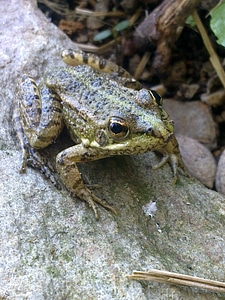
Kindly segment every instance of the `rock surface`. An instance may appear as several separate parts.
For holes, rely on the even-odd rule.
[[[225,151],[223,151],[219,159],[216,175],[216,182],[215,180],[216,190],[219,192],[223,194],[225,194]]]
[[[198,141],[204,145],[211,150],[211,149],[215,149],[216,145],[216,133],[215,124],[213,120],[212,115],[208,106],[200,101],[183,102],[169,99],[165,99],[163,103],[163,107],[168,113],[171,119],[175,121],[175,133],[189,137],[194,139]]]
[[[17,172],[20,166],[20,154],[12,128],[11,116],[12,112],[12,103],[18,77],[25,72],[39,79],[49,66],[62,64],[59,58],[61,49],[75,47],[71,41],[43,16],[36,6],[34,1],[16,0],[8,1],[2,0],[0,8],[1,21],[0,50],[1,79],[0,106],[0,142],[1,146],[0,165],[0,212],[1,216],[0,231],[0,299],[101,299],[143,299],[225,299],[223,294],[216,294],[202,290],[148,282],[129,281],[125,276],[135,270],[161,269],[223,281],[224,277],[225,243],[224,238],[225,214],[224,204],[225,198],[218,193],[208,190],[196,181],[181,176],[176,186],[172,186],[171,168],[167,166],[153,172],[150,167],[159,160],[153,153],[129,157],[120,157],[107,159],[84,165],[81,169],[86,181],[91,184],[101,184],[95,193],[100,197],[104,198],[119,211],[119,216],[114,216],[99,207],[100,219],[97,223],[92,212],[84,202],[73,200],[65,190],[58,191],[38,173],[30,169],[23,176]]]
[[[186,167],[189,174],[197,179],[201,182],[207,187],[212,189],[214,184],[216,172],[216,163],[214,158],[210,151],[203,145],[195,140],[191,138],[180,135],[177,135],[177,139],[178,141],[181,154]]]

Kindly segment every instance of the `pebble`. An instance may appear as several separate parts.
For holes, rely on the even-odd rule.
[[[208,188],[213,188],[215,178],[216,170],[216,163],[214,158],[209,149],[197,141],[191,138],[181,135],[176,135],[178,141],[181,154],[188,173],[197,179]],[[224,164],[225,162],[225,154],[224,156]],[[224,174],[225,176],[225,171]]]
[[[215,107],[223,105],[225,101],[225,91],[224,89],[220,89],[215,92],[209,94],[205,93],[201,95],[201,101],[205,103],[207,103],[207,105]]]
[[[221,193],[224,194],[225,194],[225,150],[224,150],[221,155],[219,160],[216,174],[216,178],[215,182],[216,190]]]
[[[211,113],[210,108],[205,104],[200,101],[184,102],[177,101],[172,99],[164,99],[163,107],[169,115],[174,122],[174,130],[176,135],[179,134],[192,138],[204,145],[211,150],[216,148],[216,127],[213,119]]]

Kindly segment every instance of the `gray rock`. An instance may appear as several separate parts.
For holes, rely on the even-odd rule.
[[[172,186],[171,170],[168,165],[159,170],[152,171],[150,167],[158,161],[158,157],[151,153],[129,157],[117,157],[86,164],[81,169],[85,179],[89,184],[101,184],[94,192],[100,197],[105,199],[119,211],[119,215],[115,216],[99,207],[100,219],[97,223],[93,214],[84,202],[72,199],[65,190],[58,191],[36,171],[29,169],[22,176],[18,171],[20,164],[20,153],[12,127],[11,119],[13,98],[16,86],[16,81],[24,71],[39,79],[49,66],[62,64],[59,57],[60,49],[76,47],[69,39],[45,18],[32,1],[1,0],[0,8],[1,32],[0,39],[1,43],[0,56],[1,87],[0,98],[1,145],[0,164],[1,175],[0,188],[0,209],[1,219],[0,227],[0,299],[83,299],[149,299],[225,299],[222,295],[192,288],[172,286],[157,283],[132,281],[126,278],[126,274],[131,274],[133,270],[162,269],[224,281],[224,269],[223,265],[225,256],[224,228],[225,222],[224,197],[217,193],[207,189],[197,182],[182,175],[176,186]]]
[[[216,163],[214,158],[211,152],[203,145],[197,141],[191,138],[181,135],[177,135],[177,139],[179,144],[180,151],[184,162],[188,172],[190,174],[201,182],[207,187],[212,189],[214,184],[216,172]]]
[[[216,175],[216,182],[215,180],[216,190],[219,192],[223,194],[225,194],[225,151],[223,151],[220,156],[218,163],[218,165]]]
[[[183,102],[170,99],[166,99],[163,103],[163,107],[168,113],[171,118],[175,123],[175,133],[189,137],[194,139],[201,143],[211,150],[216,148],[216,127],[209,107],[205,104],[200,101]]]

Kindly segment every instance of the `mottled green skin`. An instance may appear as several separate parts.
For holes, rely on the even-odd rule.
[[[122,86],[115,81],[111,79],[109,74],[99,72],[86,65],[74,67],[67,67],[48,73],[45,78],[45,84],[53,89],[61,97],[63,108],[63,114],[65,122],[71,134],[77,136],[87,146],[99,148],[99,155],[101,158],[101,148],[107,149],[113,152],[108,155],[125,154],[131,154],[145,152],[149,150],[154,151],[162,148],[166,146],[172,137],[173,131],[173,125],[165,112],[156,102],[156,101],[146,89],[138,91],[128,88]],[[108,127],[109,117],[120,117],[125,120],[129,128],[129,135],[124,139],[118,141],[113,139],[108,132]],[[105,143],[102,145],[97,142],[96,134],[100,131],[105,135]]]
[[[32,78],[23,76],[19,85],[15,104],[14,119],[23,152],[23,161],[22,170],[24,172],[28,158],[31,165],[46,173],[55,184],[53,177],[37,150],[47,147],[59,136],[63,126],[66,126],[76,145],[66,149],[56,156],[56,167],[65,186],[83,200],[87,201],[94,211],[97,219],[98,217],[94,201],[109,209],[114,210],[99,199],[85,186],[76,165],[77,162],[95,160],[115,155],[134,154],[157,150],[164,155],[163,159],[155,168],[160,167],[170,159],[173,168],[174,178],[176,178],[177,163],[184,167],[179,152],[178,145],[173,133],[173,125],[165,111],[161,108],[160,98],[155,98],[155,94],[145,89],[137,90],[125,87],[122,83],[136,83],[133,79],[118,77],[114,74],[109,74],[98,71],[87,65],[80,65],[75,67],[69,66],[62,68],[49,70],[44,79],[44,83],[38,87]],[[99,57],[94,57],[97,63]]]

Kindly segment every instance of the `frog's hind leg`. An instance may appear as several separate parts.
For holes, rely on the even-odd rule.
[[[71,66],[75,66],[85,64],[101,72],[111,74],[110,77],[114,80],[120,83],[120,84],[129,88],[137,89],[138,90],[142,88],[142,87],[141,83],[136,80],[131,74],[122,67],[118,66],[118,65],[111,61],[98,56],[92,53],[86,53],[81,50],[77,49],[78,50],[67,49],[69,50],[63,50],[61,54],[63,61],[67,64]]]
[[[87,53],[82,51],[82,50],[77,49],[75,50],[70,49],[66,50],[62,50],[61,56],[64,62],[69,65],[74,66],[85,64],[90,66],[95,69],[105,73],[115,73],[120,77],[125,77],[130,78],[132,77],[130,73],[128,72],[123,68],[112,62],[108,60],[98,56],[92,53]]]
[[[56,172],[55,169],[49,161],[39,152],[32,148],[29,148],[28,151],[28,155],[27,159],[26,164],[30,167],[37,170],[47,178],[57,189],[61,190],[61,186],[57,179],[55,175]]]
[[[50,163],[37,151],[46,147],[54,141],[60,133],[63,127],[63,121],[61,111],[61,105],[60,101],[56,95],[44,85],[39,90],[34,80],[30,77],[24,74],[18,86],[18,90],[15,97],[13,118],[14,128],[17,133],[22,152],[22,163],[20,172],[24,173],[27,165],[38,170],[42,173],[58,188],[61,188],[54,175],[54,169],[50,164]]]
[[[60,98],[58,97],[56,93],[43,84],[38,87],[36,83],[30,76],[24,75],[21,80],[19,92],[17,94],[17,111],[19,112],[20,120],[21,125],[26,136],[30,146],[35,149],[42,149],[53,143],[60,133],[64,125],[63,121],[62,112],[62,106]]]
[[[56,188],[61,189],[61,187],[54,175],[55,170],[52,166],[39,152],[35,151],[35,149],[31,147],[21,125],[20,119],[17,112],[17,109],[14,109],[14,113],[13,118],[14,128],[17,133],[17,134],[22,152],[22,161],[20,169],[20,173],[25,173],[27,165],[28,166],[29,166],[40,171],[41,173],[45,175],[45,177],[51,181],[51,182]]]
[[[27,164],[28,152],[29,143],[24,133],[23,129],[21,125],[21,121],[18,112],[18,108],[16,105],[14,108],[13,117],[13,121],[14,129],[17,134],[17,135],[20,145],[22,153],[22,161],[20,169],[20,173],[24,173],[26,169]]]

